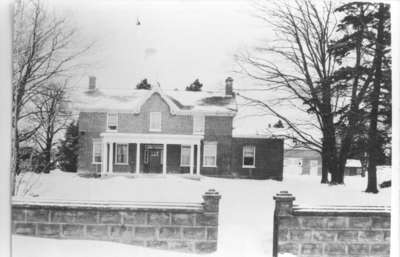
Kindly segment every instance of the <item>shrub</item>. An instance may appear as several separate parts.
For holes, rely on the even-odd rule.
[[[58,149],[57,160],[61,170],[72,172],[77,172],[77,166],[79,146],[79,126],[75,122],[71,122],[67,128],[65,134],[65,138],[60,141],[60,145]]]
[[[186,91],[201,91],[201,89],[203,86],[203,84],[199,82],[199,79],[196,79],[195,81],[188,86],[186,87]]]
[[[152,86],[148,83],[147,79],[143,79],[140,83],[136,85],[136,89],[141,89],[150,90]]]

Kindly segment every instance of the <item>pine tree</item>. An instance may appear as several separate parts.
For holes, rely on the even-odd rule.
[[[284,128],[284,126],[281,120],[277,120],[279,121],[272,126],[275,128]]]
[[[195,81],[188,86],[186,87],[186,91],[201,91],[201,89],[203,86],[203,84],[199,82],[199,79],[196,79]]]
[[[143,79],[140,83],[136,85],[136,89],[141,89],[150,90],[152,86],[150,86],[152,85],[148,83],[147,79]]]
[[[63,171],[76,172],[77,170],[78,153],[79,147],[79,125],[72,121],[67,128],[65,134],[65,138],[60,142],[60,146],[58,150],[58,159],[60,167]]]
[[[373,85],[371,94],[370,95],[371,111],[369,117],[370,125],[368,133],[369,142],[368,149],[368,184],[365,192],[374,193],[378,193],[376,167],[378,162],[377,157],[379,143],[378,142],[378,123],[380,99],[382,84],[384,81],[385,67],[384,63],[385,57],[385,51],[388,46],[390,47],[390,33],[389,34],[389,41],[387,37],[388,27],[390,32],[390,27],[384,26],[389,23],[390,24],[389,6],[382,3],[380,3],[374,16],[375,23],[373,25],[376,30],[376,35],[374,39],[375,43],[375,56],[373,62],[375,68]]]
[[[390,99],[391,93],[391,72],[390,37],[391,33],[390,18],[390,6],[385,4],[362,2],[349,2],[336,9],[345,15],[338,27],[345,34],[331,46],[331,50],[337,59],[338,63],[346,64],[336,73],[333,79],[341,86],[350,88],[351,102],[338,112],[348,113],[344,117],[346,128],[342,141],[342,147],[338,163],[343,165],[345,160],[354,148],[354,140],[360,133],[359,127],[368,125],[366,133],[367,142],[363,146],[368,157],[368,184],[366,192],[377,193],[376,166],[379,162],[382,135],[390,145],[390,126],[391,102],[386,100]],[[351,60],[355,60],[354,65],[348,65],[354,62]]]

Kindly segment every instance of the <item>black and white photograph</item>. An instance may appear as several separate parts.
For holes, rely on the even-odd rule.
[[[4,216],[8,251],[4,256],[23,257],[129,257],[133,256],[172,257],[352,257],[359,256],[382,257],[399,256],[399,81],[399,4],[395,1],[301,0],[14,0],[4,4],[9,24],[0,30],[9,40],[8,54],[4,55],[7,79],[2,84],[2,136],[5,140],[1,158],[4,187],[1,192],[7,202],[0,210],[0,216]]]

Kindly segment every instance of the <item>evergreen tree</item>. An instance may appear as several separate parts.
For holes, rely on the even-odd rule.
[[[336,10],[345,15],[339,25],[339,31],[343,32],[343,36],[332,45],[331,50],[336,57],[338,62],[344,64],[340,70],[335,73],[334,79],[339,85],[350,89],[351,102],[338,112],[348,113],[342,118],[347,128],[342,141],[342,146],[341,160],[347,158],[354,145],[354,140],[359,133],[359,129],[363,124],[368,126],[366,133],[367,142],[363,144],[368,157],[368,184],[366,192],[377,192],[376,166],[379,162],[382,140],[381,136],[387,137],[387,141],[390,145],[390,126],[391,101],[387,101],[391,95],[391,72],[390,37],[391,33],[390,18],[390,6],[386,4],[363,2],[351,2],[343,5]],[[348,64],[354,61],[354,65]]]
[[[279,121],[272,126],[275,128],[284,128],[284,126],[281,120],[277,120]]]
[[[60,145],[58,150],[58,154],[57,158],[61,169],[65,171],[76,172],[77,170],[78,153],[79,147],[79,126],[75,122],[71,122],[67,128],[65,134],[65,138],[60,141]]]
[[[368,184],[365,192],[374,193],[378,193],[377,182],[376,167],[378,163],[377,155],[379,152],[378,148],[379,144],[378,122],[380,101],[380,97],[382,90],[382,85],[385,81],[385,73],[387,73],[389,68],[389,76],[392,70],[389,67],[385,67],[385,52],[390,54],[387,50],[390,46],[390,19],[389,6],[379,2],[379,6],[377,4],[374,16],[373,26],[376,32],[372,41],[375,41],[374,48],[375,56],[373,61],[374,71],[374,78],[372,90],[370,94],[371,111],[369,117],[370,124],[368,134],[369,143],[368,148]]]
[[[150,86],[152,85],[148,83],[147,79],[143,79],[140,83],[136,85],[136,89],[141,89],[150,90],[152,86]]]
[[[201,91],[201,89],[203,86],[203,84],[199,82],[199,79],[196,79],[195,81],[188,86],[186,87],[186,91]]]

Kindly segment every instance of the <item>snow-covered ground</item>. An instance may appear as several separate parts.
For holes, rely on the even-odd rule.
[[[311,204],[362,205],[390,205],[390,188],[380,190],[379,194],[368,194],[363,192],[366,186],[366,178],[356,177],[345,177],[345,185],[336,186],[320,185],[320,177],[295,175],[285,176],[282,182],[267,180],[245,180],[202,177],[200,181],[171,176],[160,178],[130,178],[126,177],[92,178],[83,178],[71,173],[66,173],[59,171],[54,171],[49,174],[41,175],[32,186],[30,192],[23,198],[87,200],[149,201],[182,202],[201,202],[201,195],[210,188],[216,189],[222,196],[220,208],[219,248],[217,252],[207,256],[271,256],[272,250],[272,223],[274,204],[272,197],[281,190],[286,190],[292,193],[296,198],[295,203]],[[182,257],[193,256],[192,254],[176,253],[108,242],[44,239],[18,236],[14,236],[13,249],[15,257],[96,256],[159,256],[163,257],[172,256]],[[379,171],[379,182],[387,179],[390,169],[386,168]]]

